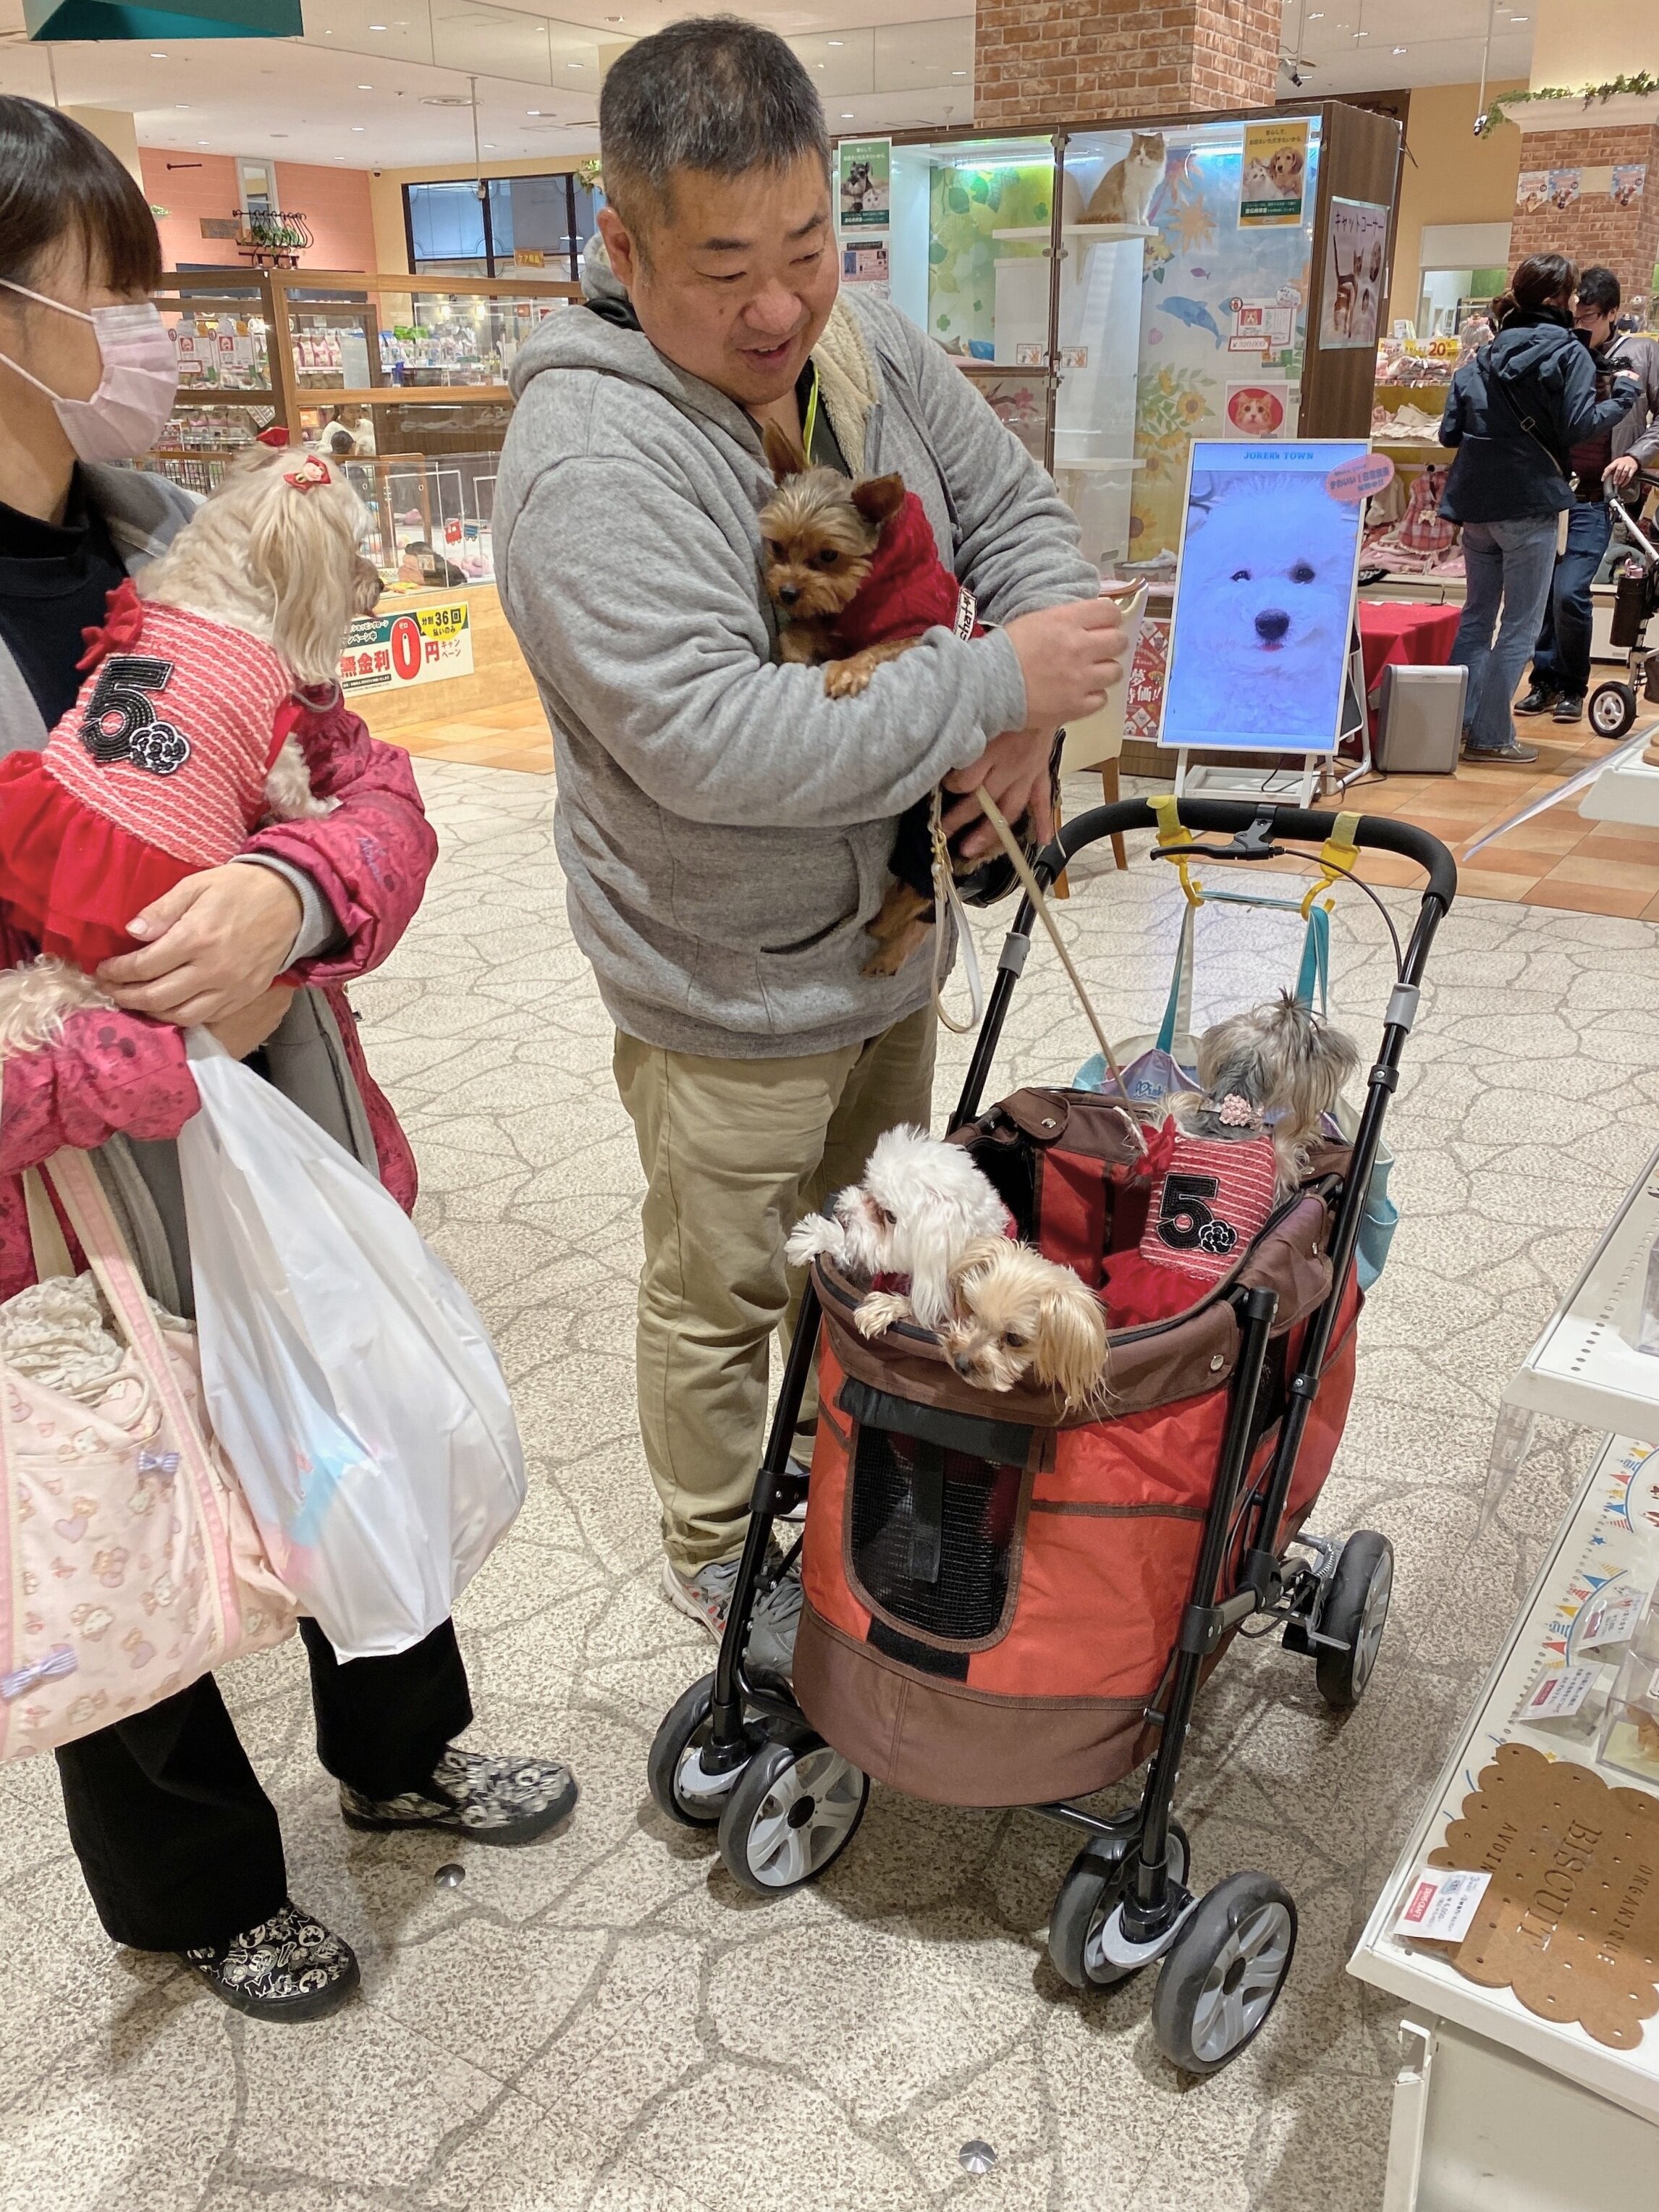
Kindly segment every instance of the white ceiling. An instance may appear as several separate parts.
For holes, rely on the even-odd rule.
[[[364,167],[471,163],[469,75],[477,72],[481,150],[498,160],[595,150],[597,93],[609,48],[711,5],[704,0],[526,0],[512,7],[453,0],[306,0],[304,40],[190,40],[33,46],[25,41],[21,0],[0,0],[0,90],[52,98],[52,70],[62,102],[132,111],[141,143]],[[767,0],[721,0],[735,12],[767,22],[791,39],[817,79],[833,131],[957,125],[972,119],[972,15],[944,0],[832,0],[832,4],[769,4]],[[1474,80],[1480,76],[1488,0],[1285,0],[1284,51],[1301,53],[1306,95]],[[1525,79],[1531,58],[1528,0],[1496,8],[1491,76]]]

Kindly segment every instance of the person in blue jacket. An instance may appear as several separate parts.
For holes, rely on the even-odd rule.
[[[1618,423],[1636,404],[1640,387],[1633,374],[1615,373],[1610,396],[1598,401],[1595,367],[1572,326],[1576,270],[1561,254],[1544,253],[1523,260],[1496,306],[1497,335],[1455,374],[1442,421],[1439,440],[1456,452],[1438,511],[1462,526],[1468,596],[1451,660],[1468,669],[1464,750],[1470,759],[1518,763],[1535,761],[1537,750],[1516,742],[1511,703],[1550,592],[1560,517],[1572,507],[1570,449]]]

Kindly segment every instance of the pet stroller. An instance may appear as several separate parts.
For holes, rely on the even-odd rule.
[[[1109,1415],[1071,1414],[1045,1389],[991,1394],[961,1379],[931,1332],[902,1322],[870,1342],[852,1324],[862,1286],[817,1261],[781,1384],[718,1664],[665,1715],[649,1755],[652,1796],[672,1820],[717,1828],[726,1868],[748,1890],[777,1893],[823,1873],[854,1836],[873,1778],[938,1803],[1029,1807],[1085,1832],[1050,1915],[1049,1954],[1074,1986],[1105,1988],[1161,1960],[1152,2027],[1168,2058],[1200,2075],[1227,2063],[1263,2025],[1289,1969],[1297,1931],[1293,1899],[1267,1875],[1237,1872],[1202,1894],[1190,1887],[1188,1838],[1171,1808],[1196,1690],[1235,1632],[1252,1620],[1315,1664],[1319,1691],[1339,1711],[1358,1700],[1371,1671],[1389,1602],[1393,1553],[1380,1534],[1323,1539],[1303,1527],[1335,1454],[1352,1386],[1359,1295],[1352,1264],[1371,1170],[1434,933],[1456,889],[1452,857],[1431,835],[1392,819],[1186,799],[1155,851],[1168,858],[1261,861],[1322,840],[1328,881],[1352,873],[1357,845],[1409,857],[1430,878],[1387,1008],[1382,1040],[1352,1144],[1328,1143],[1226,1278],[1182,1316],[1111,1335]],[[981,1099],[1036,916],[1026,897],[1009,933],[952,1127],[1014,1215],[1021,1236],[1098,1286],[1105,1253],[1139,1240],[1148,1187],[1110,1174],[1135,1157],[1128,1117],[1102,1092],[1026,1088],[987,1109]],[[788,1453],[816,1347],[821,1398],[801,1550],[805,1596],[792,1687],[748,1666],[744,1649],[775,1520],[801,1503]],[[1143,799],[1098,807],[1070,823],[1034,864],[1042,884],[1091,843],[1160,820]],[[1106,1818],[1076,1802],[1149,1762],[1139,1803]]]
[[[1659,551],[1614,487],[1608,486],[1605,495],[1615,539],[1623,539],[1632,550],[1618,568],[1609,642],[1626,655],[1626,676],[1601,683],[1590,695],[1587,707],[1588,721],[1596,735],[1607,739],[1621,738],[1635,724],[1641,698],[1659,704],[1659,654],[1648,647],[1646,628],[1659,608]],[[1638,479],[1644,492],[1658,479],[1644,471]]]

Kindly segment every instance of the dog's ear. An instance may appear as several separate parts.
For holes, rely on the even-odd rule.
[[[968,1277],[983,1269],[1011,1249],[1007,1239],[1000,1237],[981,1236],[971,1239],[957,1251],[950,1266],[948,1274],[950,1288],[954,1297]]]
[[[1042,1292],[1039,1304],[1039,1325],[1033,1341],[1033,1373],[1038,1383],[1060,1389],[1069,1409],[1085,1404],[1099,1394],[1106,1382],[1107,1336],[1103,1310],[1079,1279],[1072,1285],[1058,1284]]]
[[[878,477],[864,479],[853,484],[850,496],[854,506],[870,522],[878,527],[898,511],[905,498],[905,487],[902,476],[895,473]]]
[[[763,443],[764,456],[777,482],[781,483],[790,477],[805,472],[810,465],[801,447],[775,423],[769,422],[763,425]]]

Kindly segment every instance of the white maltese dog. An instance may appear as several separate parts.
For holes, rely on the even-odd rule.
[[[802,1267],[821,1255],[861,1280],[890,1276],[908,1278],[908,1295],[896,1303],[925,1328],[937,1330],[952,1314],[952,1275],[964,1250],[977,1239],[1005,1236],[1010,1218],[992,1185],[963,1149],[910,1125],[884,1133],[869,1157],[862,1182],[837,1193],[829,1214],[809,1214],[792,1231],[786,1249],[790,1264]],[[884,1289],[860,1307],[859,1323],[869,1334],[865,1308],[893,1302]]]

